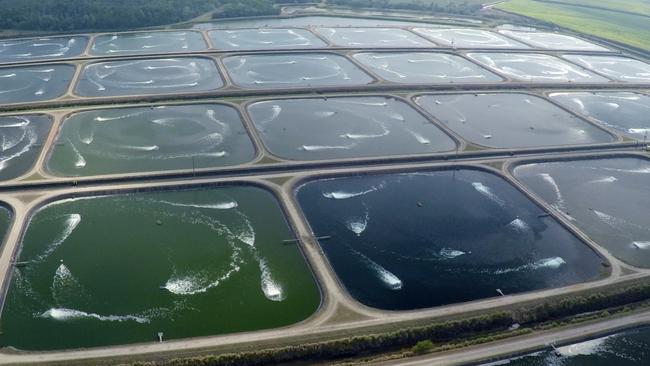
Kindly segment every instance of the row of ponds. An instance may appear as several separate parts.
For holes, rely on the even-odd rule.
[[[514,81],[539,83],[604,83],[612,81],[638,83],[650,83],[650,65],[635,59],[613,55],[589,55],[567,54],[561,57],[538,53],[509,53],[471,52],[463,56],[451,53],[390,51],[392,52],[357,52],[348,57],[333,53],[244,54],[221,58],[228,77],[237,88],[252,90],[363,86],[377,83],[376,78],[385,83],[406,84],[482,84],[507,82],[504,77]],[[86,63],[71,93],[79,97],[107,97],[203,93],[222,89],[226,83],[213,58],[195,56],[188,57],[121,60]],[[0,68],[0,103],[7,104],[36,102],[56,99],[67,93],[76,70],[74,66],[67,64],[47,64],[35,66],[16,66]],[[377,77],[372,76],[357,65],[362,65]]]
[[[291,161],[308,161],[414,155],[452,152],[459,148],[458,139],[482,149],[522,149],[610,143],[617,140],[608,130],[625,137],[642,141],[650,130],[650,121],[645,117],[650,110],[650,96],[631,92],[555,92],[548,95],[555,104],[533,94],[493,92],[485,93],[424,94],[413,98],[418,111],[401,99],[387,96],[354,96],[270,99],[250,102],[244,108],[265,148],[276,157]],[[75,112],[64,118],[44,162],[45,171],[57,176],[84,176],[225,167],[248,163],[255,159],[257,151],[238,111],[230,105],[212,103],[100,109]],[[8,180],[23,176],[34,166],[52,126],[52,117],[42,114],[0,116],[0,179]],[[431,123],[426,114],[438,124]],[[581,117],[589,117],[593,124]]]
[[[296,239],[291,220],[304,220],[313,232],[329,266],[347,294],[364,306],[384,310],[415,310],[572,285],[607,277],[610,268],[604,256],[566,227],[568,222],[624,263],[650,269],[650,222],[645,209],[650,205],[650,160],[631,154],[559,160],[523,160],[509,169],[521,188],[489,169],[465,166],[312,177],[295,185],[293,199],[302,216],[287,218],[283,204],[268,188],[243,182],[54,198],[29,214],[0,316],[0,346],[26,350],[55,350],[155,341],[160,331],[167,340],[284,327],[307,320],[318,311],[323,294]],[[650,95],[625,91],[548,93],[550,101],[528,93],[474,92],[416,95],[411,106],[400,98],[374,95],[262,99],[246,103],[243,115],[232,106],[215,102],[79,110],[64,117],[42,165],[49,174],[68,177],[233,166],[249,163],[259,154],[251,138],[259,139],[273,156],[295,162],[453,152],[464,144],[476,149],[514,149],[609,143],[618,135],[641,141],[650,129]],[[369,85],[376,79],[405,84],[496,83],[508,79],[527,82],[650,82],[650,66],[579,38],[555,33],[439,27],[399,21],[374,29],[375,21],[325,17],[249,20],[247,26],[277,25],[284,28],[240,29],[209,30],[209,43],[196,31],[118,33],[88,36],[53,37],[0,41],[0,63],[89,56],[111,56],[194,52],[337,47],[422,48],[415,51],[355,52],[348,57],[328,52],[241,54],[218,59],[227,72],[221,72],[214,59],[201,56],[99,61],[85,64],[72,91],[79,96],[102,97],[190,93],[217,90],[231,82],[245,90]],[[644,364],[649,345],[647,328],[640,329],[495,363],[519,365],[573,365]],[[23,114],[0,116],[0,180],[23,177],[36,163],[54,123],[53,117],[36,111]],[[34,66],[0,67],[0,104],[53,100],[68,92],[76,68],[63,62]],[[14,225],[10,206],[0,205],[0,236]],[[474,49],[463,56],[425,50],[438,47]],[[522,187],[553,209],[553,216],[523,192]],[[556,56],[533,49],[577,51]],[[390,29],[389,25],[408,25],[410,29]],[[303,23],[321,25],[303,29]]]
[[[191,53],[211,49],[223,51],[253,50],[306,49],[333,47],[370,48],[437,47],[515,49],[533,49],[610,52],[605,47],[565,34],[545,32],[527,32],[508,30],[495,31],[481,28],[443,28],[423,26],[408,29],[390,27],[316,27],[311,29],[297,28],[267,28],[215,29],[207,33],[211,43],[210,48],[200,32],[188,30],[137,32],[102,34],[94,36],[89,46],[89,36],[64,36],[1,40],[0,45],[0,63],[8,63],[81,57],[85,55],[96,56],[137,55],[165,53]]]
[[[202,187],[55,199],[39,208],[29,219],[2,313],[0,344],[23,349],[56,349],[149,341],[159,331],[168,339],[271,328],[296,323],[309,317],[319,307],[319,290],[275,196],[262,187],[238,183],[224,186],[211,185]],[[602,278],[608,274],[608,265],[597,252],[500,175],[487,170],[460,166],[447,168],[310,178],[296,186],[295,199],[334,272],[349,295],[366,306],[389,310],[412,310],[577,284]],[[511,169],[512,175],[559,214],[620,260],[639,267],[650,267],[650,224],[644,210],[649,204],[650,160],[630,156],[522,162]],[[3,207],[0,223],[6,232],[11,220],[11,210]]]

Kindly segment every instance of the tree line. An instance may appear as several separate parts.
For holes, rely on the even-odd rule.
[[[559,296],[537,304],[460,319],[414,326],[389,332],[355,336],[339,339],[274,348],[173,359],[165,362],[134,362],[130,366],[221,366],[256,366],[294,362],[313,362],[378,353],[406,346],[412,346],[424,341],[430,341],[410,349],[415,353],[420,351],[425,352],[431,349],[428,343],[441,344],[439,350],[451,349],[452,343],[461,341],[461,346],[473,344],[472,338],[479,343],[492,341],[515,335],[530,333],[535,326],[561,319],[571,319],[582,314],[598,312],[606,316],[610,313],[606,310],[650,301],[650,283],[643,283],[599,291],[588,294]],[[523,327],[515,331],[508,330],[515,323],[520,323]]]
[[[221,0],[78,0],[71,1],[50,0],[0,0],[0,7],[2,15],[0,19],[0,29],[51,31],[98,30],[119,30],[140,27],[154,26],[173,23],[190,19],[199,15],[215,9],[221,5]]]
[[[394,10],[403,10],[424,11],[432,14],[437,13],[462,14],[467,15],[473,14],[482,8],[482,5],[475,3],[469,3],[466,1],[452,1],[445,3],[441,3],[433,0],[429,1],[414,0],[408,1],[375,0],[374,0],[327,0],[328,4],[358,8],[364,8]]]
[[[189,20],[213,10],[212,19],[250,16],[277,15],[281,10],[273,4],[310,2],[314,0],[76,0],[72,1],[50,0],[0,0],[0,8],[2,12],[0,19],[0,30],[55,31],[96,31],[121,30],[170,24]],[[441,12],[467,14],[475,12],[481,6],[464,2],[452,2],[442,5],[435,1],[427,1],[355,0],[328,0],[329,4],[363,8],[420,10],[430,12]]]

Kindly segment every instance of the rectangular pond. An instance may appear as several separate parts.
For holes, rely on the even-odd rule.
[[[0,68],[0,104],[7,103],[19,103],[43,101],[57,98],[66,93],[68,86],[72,79],[75,70],[74,66],[66,64],[50,64],[52,65],[36,66],[12,67]]]
[[[416,309],[499,296],[499,290],[506,295],[573,284],[598,278],[603,271],[601,257],[501,177],[484,171],[459,168],[455,170],[429,171],[326,178],[306,182],[297,189],[296,197],[315,235],[332,237],[319,243],[338,277],[353,297],[365,305],[383,309],[398,310]]]
[[[650,217],[647,213],[650,206],[650,161],[641,158],[623,157],[533,163],[516,166],[513,171],[514,176],[531,190],[563,214],[592,239],[622,261],[639,267],[650,268]]]
[[[610,134],[537,96],[520,93],[475,93],[471,94],[445,94],[423,95],[416,98],[416,103],[420,105],[430,114],[466,140],[474,144],[491,148],[528,148],[548,146],[577,145],[613,142],[614,138]]]
[[[209,36],[213,44],[214,48],[221,50],[235,51],[240,50],[292,49],[313,48],[322,48],[328,46],[325,42],[306,29],[290,28],[269,28],[265,29],[244,29],[222,30],[213,30],[209,32]]]
[[[22,62],[46,59],[58,59],[75,57],[81,55],[85,50],[88,41],[88,37],[82,36],[70,36],[68,37],[50,37],[0,40],[0,63]]]
[[[430,28],[413,28],[413,31],[443,46],[457,48],[495,48],[518,49],[526,49],[531,47],[491,31],[483,29],[465,28]]]
[[[289,325],[309,317],[319,306],[319,291],[298,247],[294,245],[284,245],[282,241],[293,236],[273,195],[264,189],[251,186],[238,185],[187,190],[146,192],[56,200],[38,210],[30,221],[23,238],[19,261],[28,263],[14,269],[2,316],[0,345],[29,350],[61,349],[157,341],[157,332],[163,332],[165,340],[257,330]]]
[[[545,82],[549,83],[562,82],[608,82],[609,80],[575,65],[569,63],[557,57],[545,54],[523,53],[469,53],[468,57],[498,72],[515,80],[531,82]]]
[[[643,328],[632,329],[598,338],[547,349],[537,352],[498,361],[483,364],[480,366],[499,366],[503,365],[514,366],[549,366],[553,365],[570,366],[638,366],[650,364],[650,327],[641,327]]]
[[[248,106],[248,111],[264,143],[272,153],[285,159],[302,160],[316,160],[430,153],[453,150],[456,146],[455,142],[438,128],[404,102],[389,97],[329,97],[325,98],[282,99],[257,102]]]
[[[301,53],[297,54],[270,54],[232,56],[222,59],[228,73],[235,84],[243,88],[259,89],[278,88],[365,85],[374,82],[371,77],[343,56],[327,53]]]
[[[144,95],[198,92],[216,90],[224,85],[215,63],[211,59],[199,57],[180,57],[178,58],[146,59],[111,61],[92,63],[85,66],[75,88],[75,93],[81,96],[91,97]]]
[[[201,33],[194,31],[161,31],[157,32],[143,32],[123,33],[105,34],[96,36],[90,50],[90,54],[99,56],[108,55],[137,54],[170,53],[193,52],[205,50],[207,47]]]
[[[534,32],[511,30],[500,30],[499,32],[504,35],[508,36],[537,48],[556,50],[589,51],[610,51],[609,49],[594,43],[583,40],[579,38],[563,34],[546,32]]]
[[[439,84],[444,83],[477,83],[500,82],[502,78],[479,66],[461,57],[451,54],[427,52],[385,52],[380,53],[355,53],[354,58],[382,78],[390,82],[422,84],[427,83]]]
[[[244,163],[254,159],[255,150],[237,111],[233,107],[217,104],[194,104],[148,107],[103,109],[75,113],[64,119],[47,162],[47,168],[53,175],[68,176],[92,175],[218,167]]]
[[[650,64],[631,58],[614,56],[573,55],[564,55],[563,57],[568,60],[589,69],[600,73],[615,80],[625,82],[650,83]]]
[[[35,114],[30,115],[0,116],[0,180],[10,180],[21,176],[25,174],[31,169],[38,158],[42,149],[43,144],[47,137],[52,123],[52,119],[49,115]]]
[[[615,92],[565,92],[551,93],[549,97],[577,113],[593,118],[602,124],[615,130],[629,137],[639,140],[644,140],[650,132],[650,96],[631,92]]]
[[[358,48],[383,47],[395,48],[402,47],[436,47],[436,45],[406,30],[397,28],[359,27],[352,28],[350,27],[330,27],[326,28],[316,28],[315,31],[330,41],[333,45],[343,47],[360,47]]]

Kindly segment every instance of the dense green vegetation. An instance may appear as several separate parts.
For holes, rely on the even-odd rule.
[[[455,321],[436,323],[386,333],[366,335],[315,343],[306,343],[300,345],[238,353],[230,353],[212,356],[196,357],[172,360],[163,364],[173,366],[200,366],[217,365],[244,366],[278,364],[300,360],[321,360],[357,356],[367,352],[390,349],[395,347],[413,345],[420,340],[441,341],[451,341],[461,338],[471,337],[478,333],[501,329],[505,330],[513,321],[510,312],[498,312],[491,314]],[[132,365],[155,365],[160,363],[135,363]]]
[[[623,43],[646,50],[650,50],[650,7],[650,0],[606,0],[597,2],[582,0],[511,0],[496,6],[497,8],[555,24],[566,28]]]
[[[0,29],[55,31],[123,29],[167,24],[189,19],[214,9],[220,5],[220,0],[79,0],[70,1],[49,0],[0,0],[0,8],[2,12],[0,19]]]
[[[211,15],[212,19],[251,16],[276,15],[280,13],[280,7],[274,4],[298,3],[313,2],[313,0],[76,0],[72,1],[50,0],[0,0],[0,8],[2,12],[0,19],[0,30],[43,31],[65,32],[72,31],[122,30],[170,24],[189,20],[202,15],[207,19]],[[473,14],[481,9],[481,4],[486,0],[328,0],[326,4],[360,8],[366,8],[392,10],[396,9],[420,11],[431,13]]]
[[[218,11],[212,14],[212,19],[223,18],[241,17],[248,16],[255,16],[276,15],[280,13],[280,9],[273,6],[272,2],[268,0],[241,0],[237,1],[232,1],[223,5]]]
[[[637,14],[650,15],[650,0],[573,0],[537,0],[543,2],[556,3],[576,6],[601,8],[607,10],[629,12]]]
[[[583,294],[559,296],[540,303],[522,306],[506,311],[501,311],[469,318],[420,325],[389,332],[379,333],[276,348],[175,359],[162,362],[134,362],[134,366],[149,366],[158,365],[177,366],[200,365],[207,366],[217,365],[240,366],[278,364],[296,361],[319,361],[349,357],[358,357],[375,353],[396,350],[409,345],[408,355],[442,351],[484,343],[560,326],[598,319],[630,311],[632,307],[647,307],[650,299],[650,282],[636,284]],[[520,323],[522,327],[514,331],[508,328],[515,323]]]
[[[434,13],[473,14],[482,8],[482,4],[486,0],[462,0],[458,1],[446,0],[328,0],[327,3],[332,5],[347,6],[354,8],[367,8],[378,9],[395,10],[399,9],[408,10],[422,11]]]

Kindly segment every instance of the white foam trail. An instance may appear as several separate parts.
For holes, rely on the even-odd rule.
[[[359,237],[366,229],[369,221],[369,212],[366,210],[363,217],[358,217],[350,219],[346,222],[346,227],[353,232]]]
[[[614,217],[604,213],[597,210],[593,210],[594,214],[603,221],[611,225],[616,225],[614,224],[621,223]]]
[[[602,348],[606,340],[612,336],[610,336],[600,338],[579,343],[561,347],[557,347],[556,349],[559,354],[564,357],[571,357],[581,355],[588,355],[595,354],[602,350]]]
[[[176,295],[193,295],[198,293],[202,293],[206,292],[209,288],[214,286],[202,286],[199,284],[200,280],[197,277],[189,275],[191,276],[177,277],[173,277],[168,280],[163,287],[163,288],[172,293]]]
[[[79,298],[84,296],[85,292],[82,286],[77,279],[73,276],[68,267],[61,263],[57,269],[52,279],[51,292],[52,298],[54,299],[57,306],[64,306],[70,303],[78,303]]]
[[[81,221],[81,215],[76,213],[72,214],[69,214],[65,222],[65,226],[60,236],[49,245],[46,249],[43,254],[36,258],[36,261],[42,261],[55,251],[72,233]]]
[[[555,193],[556,197],[556,204],[559,209],[560,207],[560,211],[566,211],[566,205],[563,197],[559,187],[555,180],[554,179],[550,174],[546,173],[541,173],[540,175],[545,181],[551,185]]]
[[[55,278],[61,278],[65,279],[72,278],[72,275],[69,269],[62,263],[57,269],[55,273]]]
[[[144,113],[144,111],[140,111],[136,112],[130,113],[127,114],[115,117],[102,117],[98,116],[94,118],[95,121],[100,122],[110,121],[114,120],[118,120],[135,116],[139,115]]]
[[[631,128],[627,130],[629,131],[628,132],[632,134],[641,134],[650,133],[650,128]]]
[[[85,319],[95,319],[101,321],[117,322],[134,321],[138,323],[149,323],[150,321],[148,318],[131,315],[117,316],[119,315],[101,315],[93,313],[89,313],[74,309],[60,308],[52,308],[39,315],[43,318],[48,318],[59,321],[67,321]]]
[[[393,113],[391,113],[387,116],[390,118],[395,119],[400,121],[404,121],[405,120],[404,116],[399,113],[395,112]]]
[[[335,114],[337,112],[329,111],[318,111],[314,113],[317,117],[324,118],[330,117],[331,116]]]
[[[355,145],[329,145],[331,146],[323,145],[303,145],[300,149],[304,150],[305,151],[318,151],[323,150],[342,149],[349,149]]]
[[[238,203],[235,201],[222,202],[211,204],[194,204],[174,202],[166,201],[162,200],[158,200],[154,202],[162,203],[174,206],[183,207],[189,207],[205,209],[214,209],[223,210],[232,209],[238,207]]]
[[[609,169],[611,170],[618,171],[626,173],[646,174],[650,174],[650,167],[648,168],[630,169],[631,170],[621,169]]]
[[[283,301],[286,297],[282,285],[274,279],[265,258],[261,257],[257,251],[257,249],[254,245],[256,235],[253,227],[250,221],[246,215],[238,211],[237,212],[243,220],[243,223],[240,227],[238,232],[232,234],[241,241],[248,245],[258,263],[261,274],[260,275],[260,287],[266,298],[273,301]]]
[[[227,131],[229,130],[229,125],[220,121],[220,120],[216,118],[215,113],[215,111],[211,109],[210,109],[206,111],[206,114],[211,120],[219,125]]]
[[[477,191],[489,199],[501,206],[505,206],[505,202],[502,199],[492,192],[490,188],[480,182],[473,182],[472,185],[476,191]]]
[[[38,294],[34,291],[29,280],[25,276],[19,268],[15,268],[13,274],[12,280],[13,280],[17,290],[31,300],[35,301],[37,303],[42,303],[41,299],[40,299]]]
[[[339,102],[341,103],[354,104],[369,106],[386,106],[389,104],[386,102],[364,102],[349,100],[343,100]]]
[[[34,128],[30,126],[25,128],[24,133],[27,137],[28,141],[20,150],[15,152],[8,156],[0,157],[0,170],[4,169],[11,160],[19,157],[30,150],[31,147],[36,143],[37,139],[37,135]]]
[[[555,269],[559,268],[566,263],[564,259],[560,257],[550,257],[517,267],[513,268],[508,268],[500,270],[494,271],[495,274],[504,274],[513,272],[517,272],[527,270],[536,270],[546,268],[551,269]]]
[[[143,146],[135,146],[127,145],[123,145],[119,147],[132,150],[145,151],[154,151],[159,150],[159,147],[157,145]]]
[[[274,121],[280,114],[282,110],[281,106],[277,105],[272,105],[271,109],[272,113],[271,117],[261,122],[262,123],[268,123]]]
[[[223,136],[221,133],[217,132],[213,132],[211,133],[206,135],[199,139],[198,141],[208,141],[213,147],[222,143],[223,141]]]
[[[447,259],[452,259],[458,257],[462,255],[467,254],[466,252],[454,249],[448,248],[444,248],[439,251],[439,255],[444,258]]]
[[[574,166],[569,166],[578,169],[588,169],[604,171],[611,171],[624,173],[643,174],[650,174],[650,167],[634,169],[621,169],[617,168],[601,167],[594,167]]]
[[[362,191],[352,192],[339,191],[327,192],[322,193],[323,197],[333,199],[346,199],[363,195],[382,189],[384,187],[384,183],[380,185],[371,187],[370,189]]]
[[[266,298],[272,301],[283,301],[286,297],[284,293],[284,290],[281,284],[273,279],[272,275],[269,269],[265,259],[261,258],[258,261],[261,274],[261,288]]]
[[[217,157],[219,158],[227,155],[229,154],[225,151],[217,151],[219,152],[209,153],[204,153],[194,154],[196,155],[212,157]]]
[[[610,183],[614,182],[618,180],[616,177],[612,176],[608,176],[600,179],[593,180],[589,183]]]
[[[14,117],[15,119],[19,119],[19,122],[4,124],[0,124],[0,128],[4,128],[23,127],[28,126],[30,122],[29,119],[28,119],[24,117]]]
[[[175,295],[188,296],[206,292],[210,289],[218,286],[223,282],[230,278],[233,274],[237,272],[241,269],[240,265],[242,262],[239,256],[239,251],[235,249],[231,258],[230,268],[225,273],[214,280],[209,280],[205,274],[193,274],[182,276],[172,276],[165,284],[162,288]]]
[[[12,136],[15,138],[10,138],[9,134],[2,134],[2,141],[1,145],[2,151],[5,151],[10,149],[14,147],[20,143],[22,141],[23,141],[27,134],[27,129],[21,128],[20,127],[20,131],[23,133],[19,136]]]
[[[647,227],[630,222],[620,218],[615,217],[597,210],[593,210],[594,214],[600,219],[609,225],[617,229],[626,231],[630,228],[638,229],[639,230],[650,231]]]
[[[94,139],[94,128],[88,136],[80,137],[80,141],[85,144],[88,145],[92,143]]]
[[[530,228],[528,224],[523,220],[519,218],[515,218],[517,219],[512,220],[507,226],[519,232],[526,232],[530,230]]]
[[[82,168],[86,166],[86,161],[84,158],[73,143],[69,140],[68,141],[76,156],[75,167],[78,168]]]
[[[418,133],[415,132],[411,130],[407,130],[417,141],[418,143],[423,144],[430,144],[431,141]]]
[[[243,220],[243,224],[240,228],[240,232],[234,234],[238,239],[253,248],[255,244],[256,235],[253,227],[247,216],[243,214],[238,212]]]
[[[374,271],[376,275],[389,289],[394,290],[400,290],[403,286],[402,281],[395,275],[386,269],[363,254],[355,250],[353,252],[358,255],[369,268]]]
[[[165,126],[169,126],[174,125],[175,122],[177,121],[181,121],[181,119],[179,118],[172,117],[168,118],[160,118],[151,120],[152,123]]]
[[[650,249],[650,241],[633,241],[632,243],[632,247],[639,249],[645,250]]]
[[[364,139],[377,138],[385,136],[389,134],[389,130],[385,130],[385,132],[378,134],[357,134],[347,133],[340,136],[340,137],[344,137],[350,139]]]

